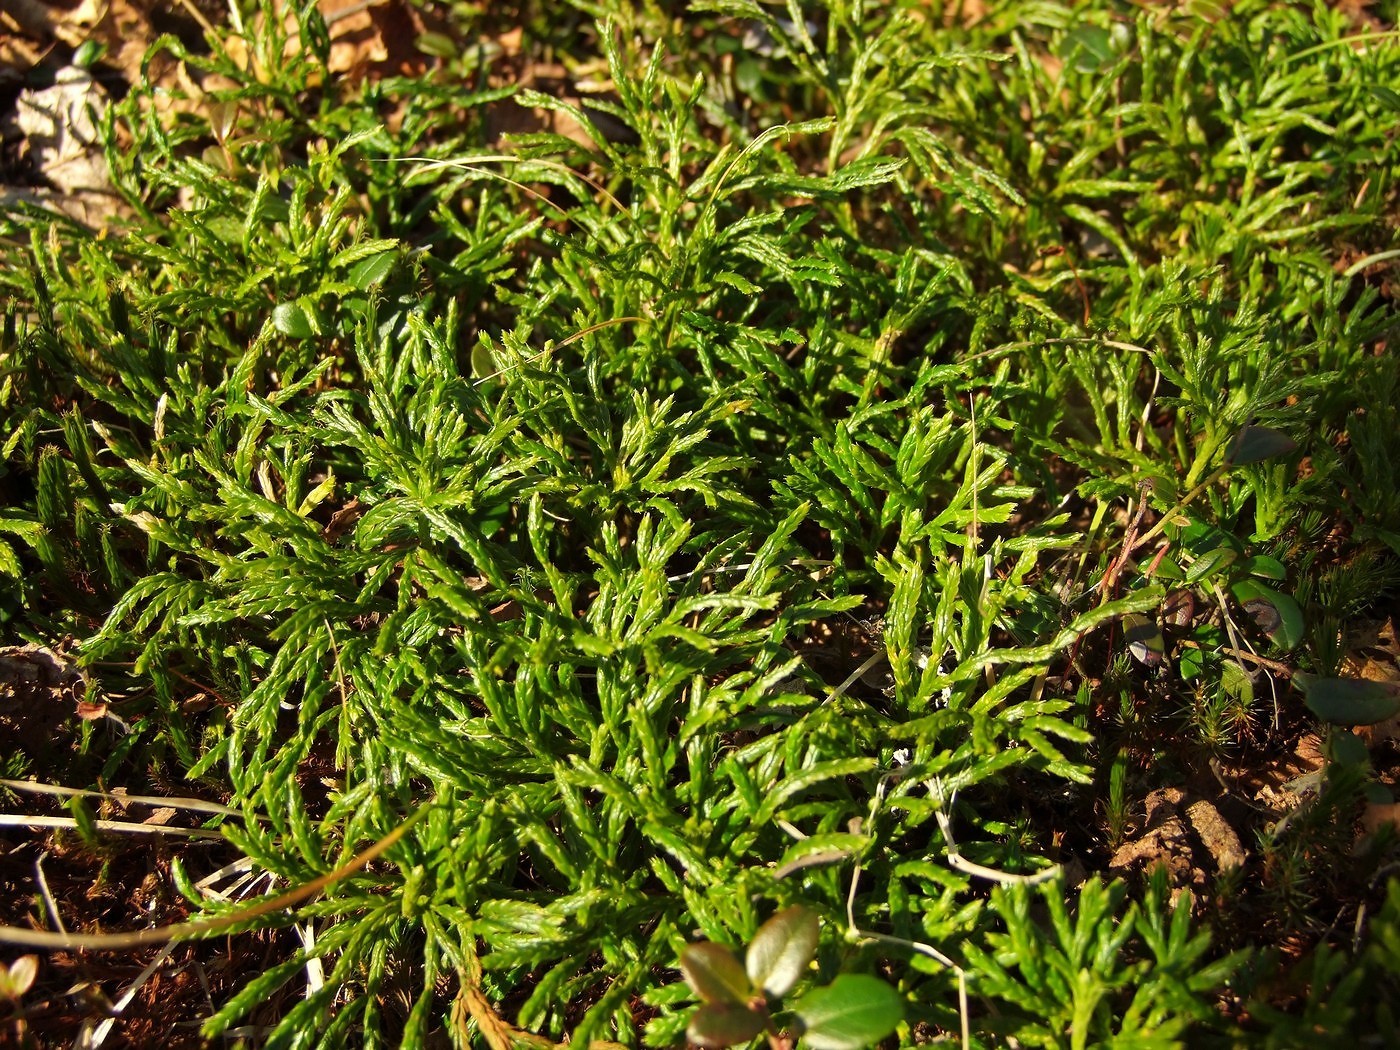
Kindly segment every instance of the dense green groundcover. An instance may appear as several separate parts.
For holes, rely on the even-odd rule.
[[[230,843],[285,887],[322,875],[426,807],[402,841],[295,914],[315,926],[325,985],[307,986],[306,948],[271,964],[205,1024],[212,1035],[253,1017],[277,1047],[521,1038],[675,1045],[696,1001],[675,970],[687,941],[744,944],[774,911],[801,902],[823,919],[813,984],[847,972],[879,975],[905,1000],[898,1040],[1029,1046],[1392,1043],[1400,966],[1400,893],[1393,836],[1353,834],[1362,805],[1382,798],[1396,751],[1320,724],[1289,675],[1338,675],[1350,625],[1383,609],[1400,576],[1400,461],[1395,454],[1400,64],[1393,2],[1360,12],[1328,4],[986,3],[644,3],[425,4],[448,16],[429,73],[350,82],[323,74],[327,29],[311,7],[287,24],[251,2],[205,52],[162,42],[210,92],[180,105],[139,84],[113,108],[109,159],[132,216],[99,232],[20,209],[0,218],[3,630],[8,642],[74,639],[93,687],[132,731],[83,721],[78,753],[38,744],[7,756],[5,775],[146,790],[152,770],[190,778],[244,813],[222,825]],[[1315,726],[1331,759],[1292,815],[1245,832],[1246,863],[1170,902],[1167,878],[1114,882],[1106,859],[1139,825],[1153,790],[1211,782],[1220,761],[1261,768]],[[555,96],[501,87],[495,39],[510,28],[572,78]],[[569,128],[494,141],[487,121],[513,98]]]

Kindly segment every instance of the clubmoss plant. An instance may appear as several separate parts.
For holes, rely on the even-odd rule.
[[[708,954],[724,992],[696,977],[694,942],[763,944],[767,915],[847,915],[851,942],[817,948],[819,973],[905,1004],[904,1040],[1052,1046],[1288,1039],[1317,1024],[1394,1026],[1365,984],[1383,980],[1398,921],[1384,842],[1361,863],[1347,854],[1366,785],[1341,774],[1290,819],[1251,818],[1258,849],[1236,913],[1224,916],[1155,880],[1106,881],[1103,862],[1154,788],[1217,783],[1221,759],[1264,767],[1330,714],[1297,675],[1344,680],[1345,628],[1394,594],[1396,555],[1394,224],[1400,46],[1328,4],[1241,2],[1220,15],[1094,0],[965,10],[868,2],[439,6],[454,16],[423,52],[448,57],[420,74],[351,81],[327,75],[328,30],[315,4],[241,3],[203,48],[166,38],[109,118],[107,154],[127,212],[99,231],[19,206],[0,217],[1,626],[12,641],[72,638],[93,690],[131,732],[77,724],[65,776],[111,785],[183,777],[242,815],[217,819],[230,847],[281,889],[319,885],[321,896],[258,922],[303,934],[203,1022],[210,1039],[256,1020],[273,1046],[676,1043],[695,1019],[680,963],[707,1002],[760,1032],[777,988]],[[559,91],[514,89],[502,22],[521,29],[521,55],[565,72]],[[173,874],[192,909],[218,914],[197,856]],[[495,141],[495,106],[521,106],[540,130]],[[172,100],[155,58],[184,62],[193,89]],[[1264,950],[1281,929],[1298,937],[1296,961]],[[371,864],[346,864],[421,813]]]

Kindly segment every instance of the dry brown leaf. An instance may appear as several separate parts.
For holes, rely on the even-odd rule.
[[[1179,788],[1162,788],[1150,793],[1146,800],[1147,817],[1142,833],[1135,839],[1120,846],[1109,860],[1108,868],[1120,870],[1161,868],[1165,870],[1172,889],[1171,898],[1173,903],[1182,892],[1189,890],[1201,901],[1209,899],[1209,891],[1215,875],[1244,864],[1246,855],[1237,835],[1212,802],[1199,798],[1192,798]]]
[[[350,530],[369,508],[357,498],[352,498],[333,514],[323,530],[324,535],[328,542],[334,543]]]
[[[16,84],[22,81],[27,73],[42,61],[48,49],[38,46],[21,34],[13,32],[0,32],[0,84]]]
[[[1146,799],[1147,817],[1143,831],[1139,837],[1120,846],[1109,860],[1109,868],[1126,868],[1141,864],[1168,862],[1169,870],[1175,875],[1175,865],[1169,863],[1181,853],[1179,845],[1187,839],[1186,827],[1180,818],[1179,805],[1184,798],[1184,792],[1174,788],[1165,788],[1151,792]]]
[[[1340,669],[1343,676],[1390,684],[1400,684],[1400,652],[1394,618],[1380,621],[1365,621],[1352,626],[1347,637],[1349,650]],[[1358,727],[1357,733],[1372,749],[1390,739],[1400,738],[1400,714],[1393,718],[1368,726]]]
[[[76,707],[76,714],[83,721],[96,721],[105,718],[108,713],[108,705],[104,702],[92,702],[85,700],[80,700]]]
[[[85,683],[82,673],[64,656],[47,647],[29,644],[22,646],[0,648],[0,738],[40,740],[52,732],[69,716],[77,699],[83,695]]]
[[[178,811],[172,807],[158,807],[151,814],[141,822],[146,825],[165,826],[171,826],[171,822],[176,816]]]
[[[12,126],[24,139],[24,151],[39,174],[61,192],[104,191],[110,188],[109,173],[100,144],[100,125],[107,106],[107,94],[86,69],[70,66],[59,71],[52,87],[23,90],[16,101]]]
[[[1400,833],[1400,803],[1381,804],[1369,803],[1364,810],[1362,817],[1362,824],[1366,833],[1374,835],[1383,827],[1389,825]]]
[[[330,72],[340,74],[350,74],[352,78],[362,77],[369,68],[389,60],[389,50],[373,12],[387,6],[389,0],[319,0],[318,8],[328,27],[331,44],[327,65]]]
[[[58,193],[44,188],[26,187],[0,188],[0,210],[10,209],[22,204],[60,213],[94,230],[101,230],[110,225],[116,218],[126,215],[129,209],[120,199],[111,194],[85,191]]]

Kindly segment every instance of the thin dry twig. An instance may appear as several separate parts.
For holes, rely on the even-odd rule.
[[[101,1022],[92,1033],[88,1045],[95,1050],[101,1047],[124,1011],[140,989],[167,961],[175,949],[175,945],[168,943],[109,1007],[110,1016]]]
[[[91,826],[101,831],[137,834],[161,834],[190,838],[222,840],[223,834],[217,830],[183,828],[123,821],[99,819],[91,822]],[[55,828],[76,828],[79,824],[73,817],[15,814],[0,814],[0,827]]]
[[[189,797],[133,795],[72,788],[63,786],[0,778],[0,786],[16,791],[72,797],[97,798],[115,802],[174,808],[225,816],[242,817],[241,811],[201,799]]]
[[[57,950],[123,950],[153,944],[160,944],[220,932],[242,923],[292,907],[365,867],[397,842],[430,809],[431,803],[426,803],[382,838],[332,871],[275,897],[258,902],[232,913],[194,921],[117,934],[72,934],[0,925],[0,943]]]
[[[35,878],[47,912],[51,921],[60,932],[66,932],[57,904],[50,890],[44,870],[43,863],[50,855],[48,851],[43,851],[35,862]]]

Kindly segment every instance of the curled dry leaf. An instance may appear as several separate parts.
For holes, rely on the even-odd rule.
[[[60,192],[66,194],[82,191],[108,191],[111,185],[107,165],[101,148],[99,130],[107,105],[107,94],[87,70],[70,66],[59,71],[51,87],[21,91],[15,105],[14,127],[24,137],[26,150],[38,174]]]
[[[1235,831],[1211,802],[1201,799],[1189,804],[1186,809],[1187,816],[1192,826],[1215,861],[1218,869],[1223,871],[1244,865],[1246,854]]]
[[[1355,634],[1349,633],[1348,640],[1351,650],[1342,663],[1341,671],[1344,675],[1366,681],[1400,685],[1400,649],[1394,620],[1385,620],[1366,625],[1356,625]],[[1400,739],[1400,713],[1374,724],[1357,728],[1357,733],[1372,749],[1391,739]]]
[[[1365,832],[1370,835],[1374,835],[1385,827],[1390,827],[1395,833],[1400,834],[1400,803],[1369,803],[1363,812],[1362,823]]]
[[[28,162],[37,178],[48,185],[11,187],[0,190],[0,208],[26,203],[61,213],[79,222],[96,228],[104,225],[123,210],[111,190],[109,171],[98,133],[108,104],[106,93],[87,70],[72,66],[59,70],[51,87],[23,90],[15,101],[14,116],[5,120],[5,131],[20,140],[20,153]]]
[[[428,59],[415,45],[423,30],[422,13],[399,0],[320,0],[318,7],[328,27],[331,46],[327,67],[331,73],[348,75],[351,80],[357,80],[377,70],[395,74],[421,72],[427,67]]]
[[[1195,611],[1195,598],[1191,591],[1186,589],[1177,589],[1168,593],[1164,601],[1163,610],[1163,617],[1166,624],[1172,627],[1183,628],[1188,628],[1194,623]]]
[[[1236,832],[1209,800],[1191,796],[1179,788],[1162,788],[1150,793],[1146,799],[1147,817],[1142,832],[1119,848],[1109,861],[1109,869],[1132,870],[1165,869],[1172,887],[1172,901],[1188,888],[1199,901],[1208,900],[1211,883],[1216,875],[1243,864],[1247,856]]]

